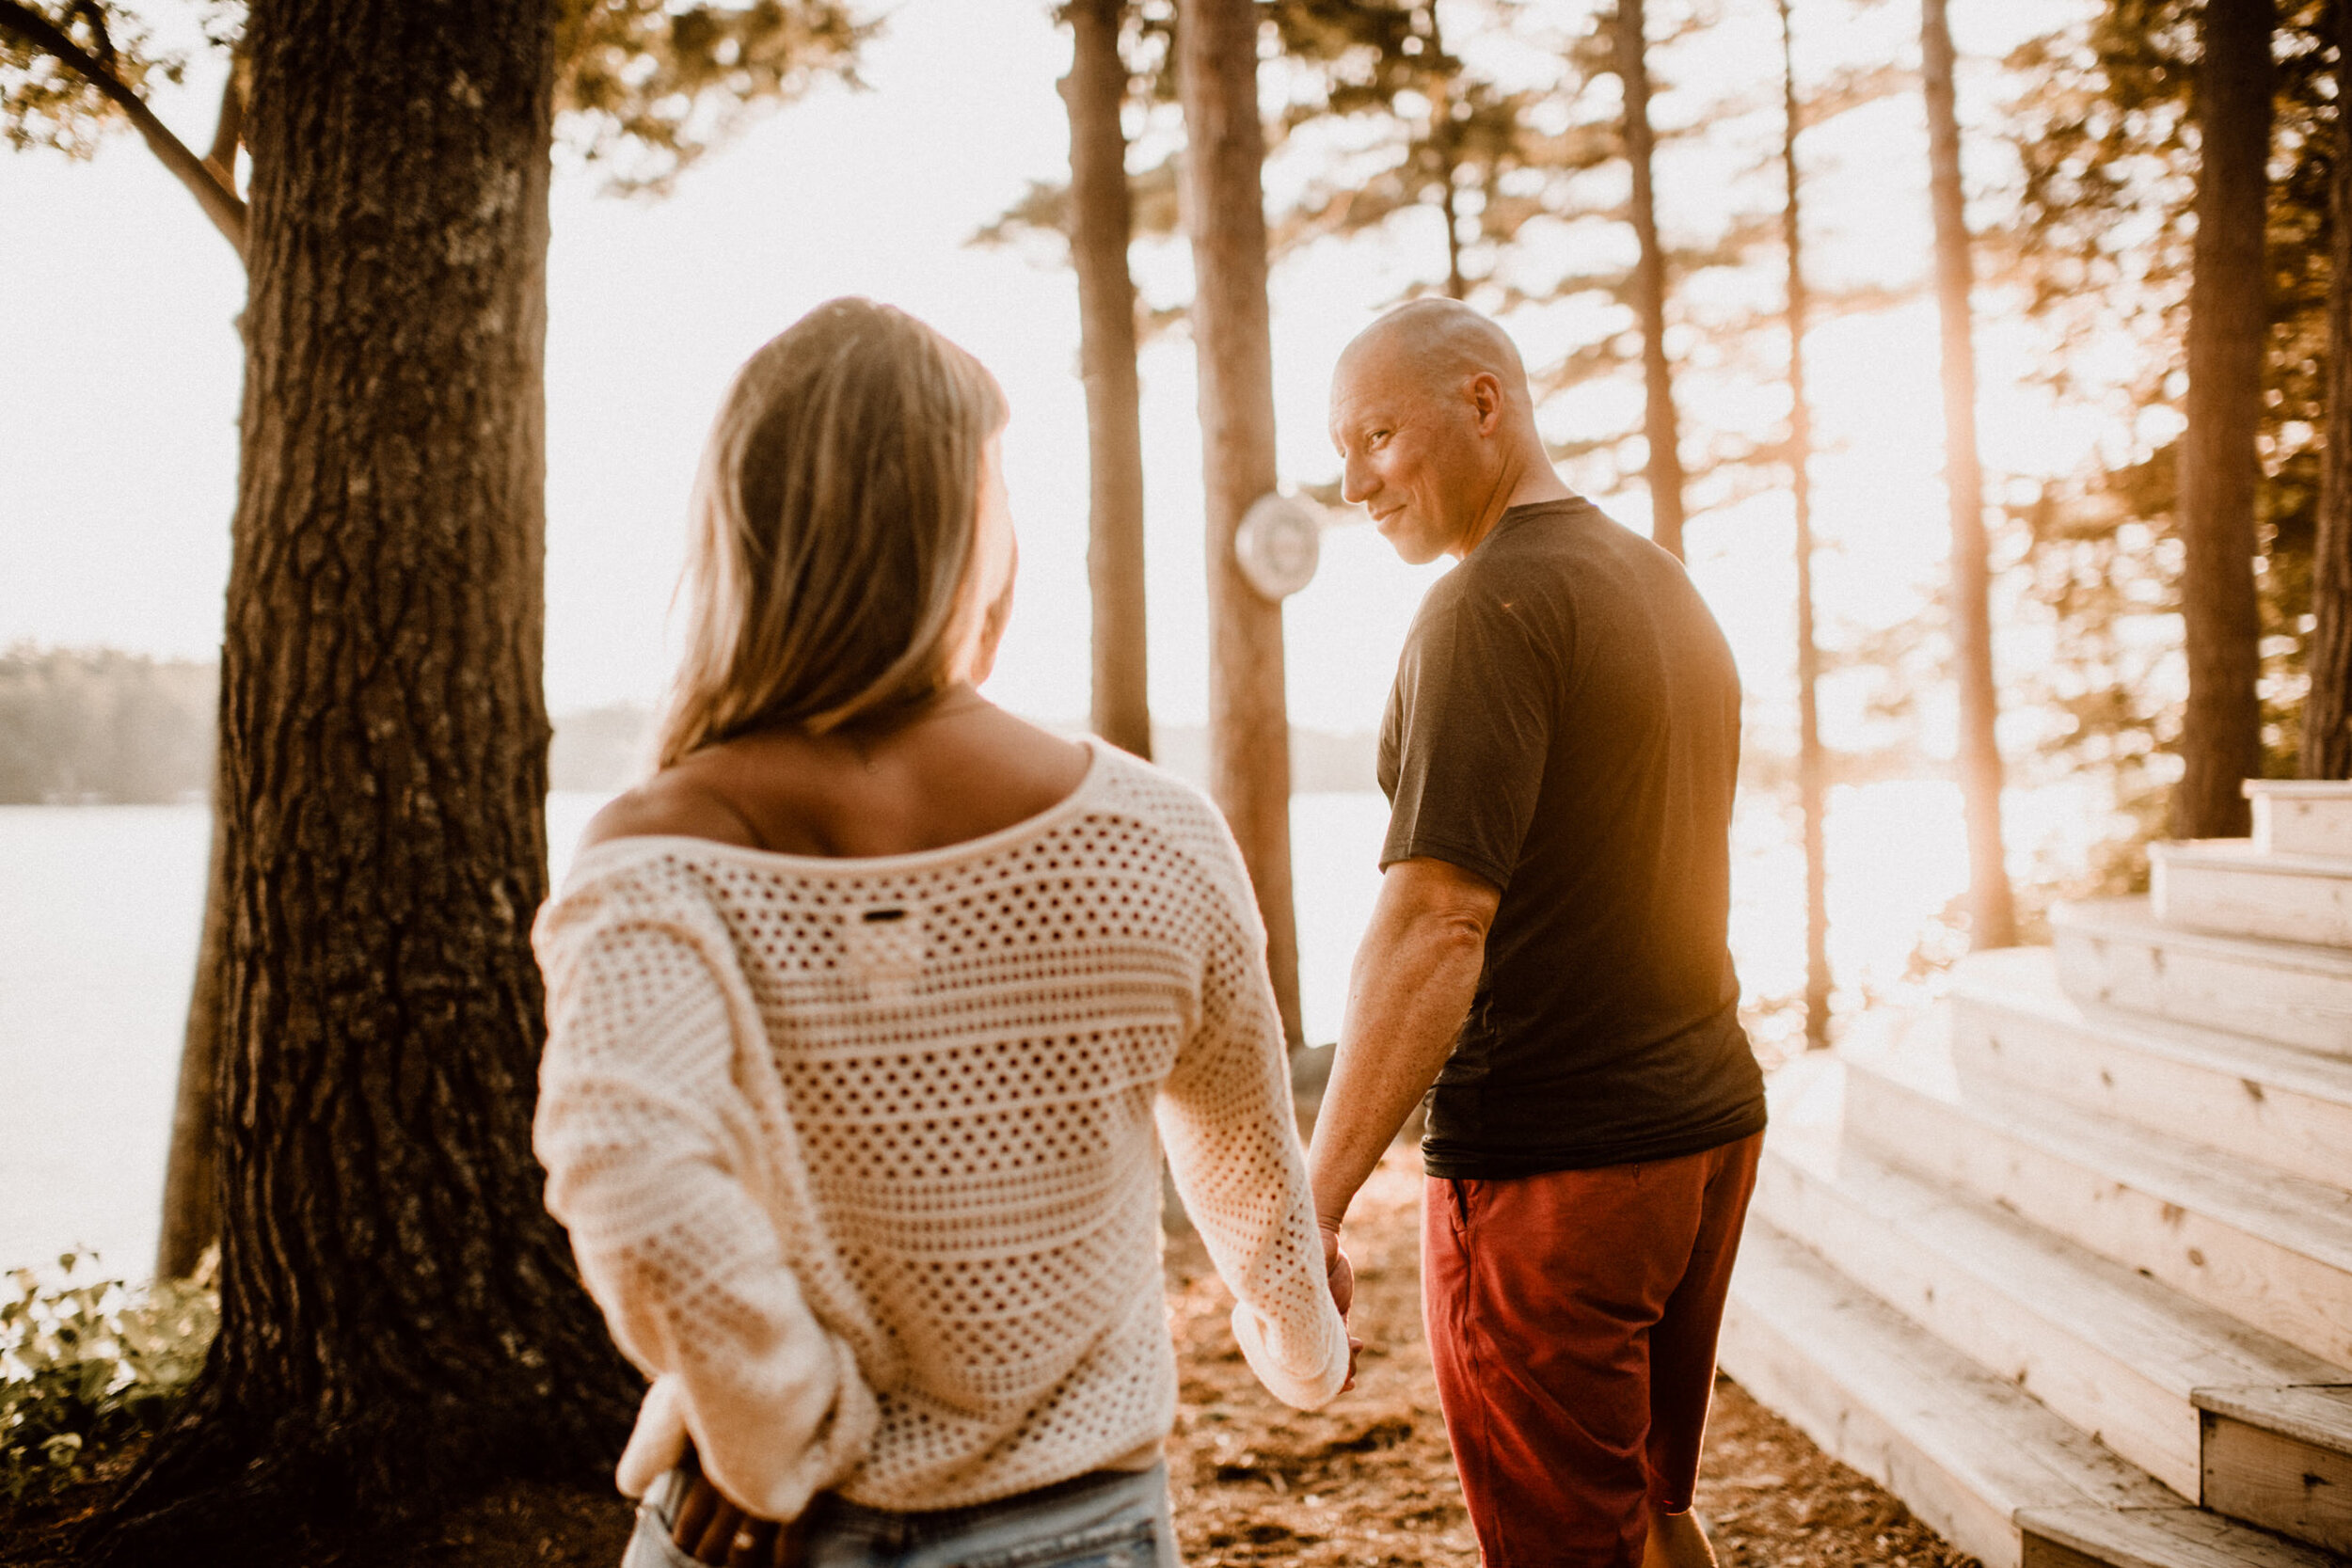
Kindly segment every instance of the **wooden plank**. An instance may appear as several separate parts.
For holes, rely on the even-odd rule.
[[[2016,1108],[1956,1103],[1857,1065],[1850,1065],[1845,1090],[1848,1137],[1891,1164],[1966,1192],[2261,1329],[2336,1366],[2352,1364],[2352,1196],[2280,1174],[2247,1180],[2210,1153],[2139,1129],[2116,1129],[2063,1107]]]
[[[2026,1509],[2017,1515],[2025,1568],[2343,1568],[2340,1561],[2313,1549],[2231,1522],[2206,1511],[2177,1507],[2159,1510],[2079,1508]]]
[[[2014,949],[1977,956],[1957,972],[1952,991],[1952,1051],[1964,1080],[2011,1085],[2032,1098],[2062,1101],[2114,1120],[2145,1127],[2336,1188],[2352,1190],[2352,1066],[2237,1037],[2107,1012],[2089,1014],[2058,989],[2048,949]]]
[[[2252,841],[2261,852],[2352,857],[2352,786],[2337,781],[2248,781],[2245,790],[2252,807]]]
[[[2165,924],[2221,934],[2352,948],[2352,860],[2257,854],[2245,840],[2209,840],[2151,846],[2152,908]]]
[[[2155,920],[2145,898],[2059,905],[2051,913],[2059,983],[2080,1006],[2112,1007],[2352,1059],[2352,954],[2323,947],[2237,939],[2166,927]]]
[[[2202,1499],[2206,1506],[2329,1551],[2352,1554],[2352,1452],[2314,1447],[2294,1436],[2209,1412],[2204,1417]]]
[[[2023,1392],[1977,1368],[1758,1217],[1752,1216],[1733,1286],[1720,1358],[1730,1375],[1839,1459],[1885,1485],[1933,1528],[1992,1568],[2010,1568],[2019,1561],[2015,1512],[2025,1506],[2177,1507],[2175,1495],[2071,1427]]]
[[[2234,1386],[2201,1386],[2192,1395],[2199,1408],[2266,1429],[2287,1433],[2312,1447],[2352,1455],[2352,1379],[2339,1382]]]
[[[1765,1218],[1987,1371],[2032,1394],[2049,1408],[2189,1499],[2201,1485],[2200,1418],[2191,1392],[2217,1380],[2299,1381],[2341,1375],[2339,1370],[2134,1273],[2091,1256],[1999,1212],[1930,1187],[1851,1148],[1827,1170],[1768,1148],[1755,1203]]]

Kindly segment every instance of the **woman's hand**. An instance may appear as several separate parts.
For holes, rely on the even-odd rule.
[[[1327,1268],[1327,1281],[1336,1308],[1344,1320],[1352,1309],[1355,1286],[1355,1278],[1351,1261],[1340,1245],[1338,1225],[1326,1222],[1319,1227]]]
[[[674,1544],[696,1560],[719,1568],[799,1568],[804,1558],[804,1522],[781,1523],[754,1517],[726,1499],[701,1471],[691,1448],[684,1462],[691,1480],[677,1506],[672,1538]]]

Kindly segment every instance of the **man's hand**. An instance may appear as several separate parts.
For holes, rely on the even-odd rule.
[[[701,1471],[691,1448],[685,1461],[691,1480],[678,1507],[672,1536],[673,1544],[696,1560],[719,1568],[799,1568],[805,1559],[803,1520],[784,1524],[752,1516],[725,1498]]]

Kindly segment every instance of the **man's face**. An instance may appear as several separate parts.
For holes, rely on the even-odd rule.
[[[1330,435],[1343,462],[1343,495],[1347,501],[1364,505],[1379,531],[1406,561],[1419,565],[1453,549],[1468,534],[1486,487],[1477,404],[1467,381],[1460,387],[1423,384],[1395,356],[1376,348],[1343,356],[1334,376],[1330,405]]]

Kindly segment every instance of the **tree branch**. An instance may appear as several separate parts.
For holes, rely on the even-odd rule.
[[[232,58],[224,85],[215,138],[202,162],[224,188],[233,195],[236,188],[235,163],[242,137],[244,93],[242,84],[243,61],[241,55]]]
[[[246,253],[246,205],[154,115],[138,94],[46,16],[16,0],[0,0],[0,27],[44,51],[80,75],[124,113],[153,152],[193,195],[201,208],[244,261]]]

